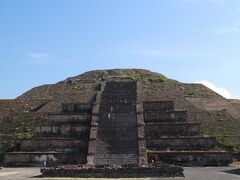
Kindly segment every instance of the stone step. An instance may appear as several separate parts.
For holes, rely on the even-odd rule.
[[[65,124],[61,125],[39,125],[37,126],[35,132],[33,133],[37,136],[39,135],[44,137],[44,135],[48,136],[49,135],[67,135],[71,134],[81,135],[88,134],[89,132],[89,126],[85,125],[77,124],[64,125]]]
[[[74,115],[58,114],[53,115],[55,114],[53,114],[48,116],[48,119],[47,124],[52,125],[58,124],[56,125],[65,124],[78,124],[89,125],[91,120],[91,114],[87,113],[83,113],[81,114]]]
[[[226,166],[233,162],[232,153],[215,151],[155,151],[151,152],[148,152],[148,158],[149,162],[154,161],[155,163],[162,162],[162,161],[168,163],[184,166]]]
[[[21,151],[49,151],[64,152],[81,151],[86,152],[88,144],[87,139],[79,140],[81,139],[73,139],[61,138],[63,139],[58,138],[58,139],[53,138],[51,138],[46,139],[26,139],[21,141]]]
[[[115,116],[111,119],[106,118],[105,117],[103,121],[99,123],[99,127],[101,127],[105,129],[112,129],[110,128],[118,129],[122,129],[122,127],[126,128],[130,128],[135,125],[137,124],[131,121],[133,119],[131,118],[125,118],[121,119]]]
[[[132,98],[130,99],[107,99],[107,100],[105,99],[101,101],[101,105],[110,105],[108,104],[117,105],[136,105],[136,99]]]
[[[61,165],[68,164],[81,164],[86,163],[86,154],[78,153],[70,153],[50,152],[12,152],[10,153],[6,153],[4,161],[5,166],[12,166],[17,167],[15,166],[22,167],[43,167],[45,163],[49,166]]]
[[[161,123],[163,124],[147,123],[149,124],[145,124],[145,134],[147,138],[155,137],[155,138],[167,136],[167,137],[171,137],[188,136],[201,136],[202,133],[201,126],[199,123],[191,123],[173,124],[169,124]]]
[[[159,151],[170,150],[174,150],[183,151],[181,150],[187,151],[192,150],[190,151],[199,150],[213,150],[216,146],[215,138],[194,137],[182,137],[180,138],[163,138],[151,139],[147,139],[146,142],[147,148],[154,151],[159,150]]]
[[[107,82],[105,86],[104,92],[111,92],[109,93],[116,92],[136,92],[137,87],[136,86],[136,82],[115,82],[111,81],[113,82]]]
[[[92,109],[92,105],[90,104],[74,103],[66,103],[62,105],[62,112],[66,114],[71,114],[86,113],[91,113]]]
[[[158,123],[156,122],[162,123],[164,122],[169,123],[180,122],[178,123],[186,122],[187,120],[187,112],[185,111],[145,111],[144,114],[144,121],[147,123],[152,123],[150,122]]]
[[[113,106],[117,104],[114,104],[112,107],[113,107],[113,111],[112,111],[114,114],[118,114],[119,116],[123,116],[134,115],[135,117],[136,111],[136,106],[135,104],[131,106],[127,106],[123,105],[121,105],[125,107],[121,108],[116,106]],[[101,105],[100,111],[100,115],[105,115],[111,112],[110,108],[111,110],[111,106],[102,107],[105,105]]]
[[[174,102],[172,101],[144,101],[143,103],[143,107],[144,111],[165,111],[169,110],[172,111],[174,110]]]
[[[138,160],[138,137],[137,130],[136,107],[136,82],[107,82],[104,91],[101,96],[100,108],[97,137],[96,146],[96,165],[121,164],[137,164]]]
[[[69,139],[77,139],[75,138],[84,139],[88,139],[89,137],[89,132],[84,133],[86,134],[75,134],[77,133],[71,134],[36,134],[31,138],[34,139],[54,139],[52,138],[56,139],[60,139],[64,138]]]
[[[131,164],[137,164],[138,162],[138,154],[125,154],[123,153],[119,154],[115,154],[107,153],[105,154],[98,154],[96,157],[96,163],[97,161],[96,165],[111,165],[116,164],[120,165]]]
[[[103,92],[101,95],[101,98],[106,99],[117,98],[126,97],[130,98],[135,97],[136,99],[136,95],[137,96],[135,91],[133,92],[112,92],[114,93],[109,92],[105,93],[107,92]]]

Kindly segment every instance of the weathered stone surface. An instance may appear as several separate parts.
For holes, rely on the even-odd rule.
[[[150,152],[148,155],[150,159],[154,159],[155,162],[160,162],[162,161],[172,163],[179,165],[188,166],[224,166],[228,165],[233,162],[232,155],[232,153],[212,151],[181,151],[168,151],[162,152]]]
[[[33,166],[42,167],[46,165],[49,166],[61,165],[66,164],[81,164],[86,163],[86,155],[79,153],[75,154],[71,153],[48,152],[19,152],[15,153],[11,152],[13,153],[7,153],[5,157],[5,161],[4,161],[6,166],[18,166],[29,167]]]
[[[124,164],[138,164],[138,137],[137,128],[136,105],[136,82],[107,82],[101,98],[100,112],[100,116],[98,124],[98,128],[96,150],[96,164],[99,165]]]
[[[187,122],[187,111],[173,111],[174,104],[168,101],[164,102],[149,102],[145,103],[144,115],[145,127],[145,133],[147,145],[148,153],[148,159],[149,163],[158,162],[165,161],[163,162],[172,163],[184,166],[214,166],[227,165],[232,162],[233,158],[231,153],[225,152],[221,152],[217,151],[215,139],[202,137],[202,131],[200,123],[193,123]],[[159,106],[159,109],[155,108]],[[157,106],[154,108],[153,106]]]
[[[49,116],[43,121],[39,121],[32,139],[23,140],[20,148],[22,152],[8,153],[5,160],[6,165],[23,165],[36,166],[43,165],[47,161],[48,166],[66,164],[85,164],[92,165],[73,169],[69,169],[63,166],[62,172],[57,168],[53,169],[43,170],[46,176],[49,172],[54,176],[58,173],[62,174],[66,169],[66,174],[74,173],[70,176],[93,177],[147,177],[170,176],[172,171],[175,177],[183,169],[173,166],[169,166],[158,162],[163,161],[183,165],[198,165],[202,166],[211,165],[227,165],[232,161],[232,157],[231,153],[221,152],[216,151],[216,145],[214,139],[201,137],[202,133],[201,123],[188,123],[188,115],[187,111],[181,109],[174,110],[174,101],[151,101],[143,102],[144,98],[141,83],[133,80],[128,81],[110,81],[106,82],[97,88],[98,90],[88,103],[80,103],[71,99],[62,102],[62,111],[59,113],[49,113]],[[120,165],[115,168],[111,165]],[[160,82],[150,81],[156,83]]]
[[[196,137],[179,137],[181,138],[173,137],[167,137],[163,138],[159,138],[147,139],[147,148],[153,150],[167,150],[165,151],[173,150],[186,151],[193,150],[199,150],[203,151],[212,150],[217,147],[216,146],[215,138]]]
[[[143,106],[144,110],[147,111],[173,111],[174,109],[174,102],[172,101],[144,101]]]
[[[43,177],[73,177],[94,178],[129,178],[150,177],[183,177],[183,169],[180,167],[175,166],[166,164],[160,164],[157,166],[149,166],[151,165],[145,166],[129,166],[131,165],[125,166],[66,166],[54,168],[47,168],[41,169],[41,171],[43,175]]]
[[[191,123],[171,124],[173,123],[167,124],[154,124],[156,123],[150,124],[150,123],[145,125],[145,130],[146,136],[151,137],[161,137],[168,136],[172,137],[187,136],[200,136],[202,132],[201,127],[202,126],[198,123]]]

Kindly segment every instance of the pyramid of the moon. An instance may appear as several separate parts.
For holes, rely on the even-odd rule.
[[[65,169],[77,169],[76,165],[81,165],[82,172],[93,167],[95,175],[99,171],[99,167],[108,167],[117,166],[119,171],[129,170],[128,174],[132,174],[137,169],[147,176],[162,173],[165,166],[165,177],[168,168],[179,171],[179,167],[170,164],[185,166],[212,166],[227,165],[232,162],[232,152],[225,149],[219,139],[224,138],[235,143],[240,142],[240,113],[238,100],[227,100],[201,84],[186,84],[168,78],[160,74],[140,69],[114,69],[112,70],[100,70],[87,72],[52,85],[45,85],[37,87],[12,100],[0,100],[0,152],[4,154],[3,163],[7,166],[58,166],[67,165]],[[46,174],[54,174],[51,168],[42,172]],[[66,174],[69,171],[60,170]],[[84,175],[89,178],[92,175]]]

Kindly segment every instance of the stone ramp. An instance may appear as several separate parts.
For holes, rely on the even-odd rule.
[[[163,161],[169,163],[173,163],[177,165],[186,166],[222,166],[229,165],[233,160],[232,153],[225,152],[221,151],[217,148],[216,143],[214,138],[207,138],[202,136],[202,131],[200,123],[191,123],[187,121],[187,111],[174,111],[174,105],[168,101],[152,102],[152,103],[148,101],[144,104],[145,130],[149,163],[154,162],[159,162]],[[160,107],[158,109],[151,106]]]
[[[104,89],[101,98],[98,127],[96,149],[96,164],[99,165],[124,164],[138,164],[138,139],[137,128],[136,105],[136,82],[107,82]]]

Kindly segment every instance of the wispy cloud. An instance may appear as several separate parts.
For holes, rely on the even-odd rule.
[[[213,31],[214,33],[219,34],[227,34],[236,33],[240,33],[240,24],[235,24],[237,25],[234,25],[227,27],[218,28]]]
[[[51,59],[50,58],[49,54],[45,53],[41,53],[29,52],[31,53],[27,53],[28,61],[25,63],[32,64],[39,64],[47,62]]]
[[[232,94],[227,90],[222,87],[219,87],[213,83],[205,80],[201,81],[197,81],[193,82],[196,83],[202,84],[214,91],[224,97],[228,99],[229,99],[233,98]]]

